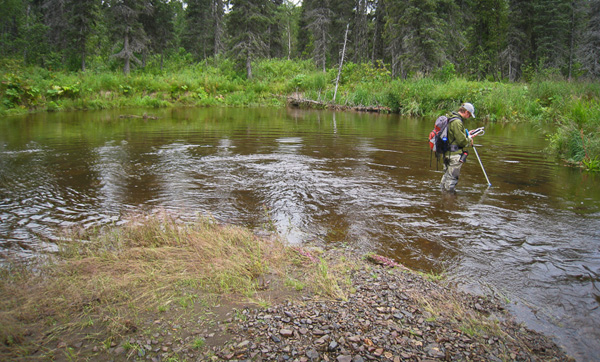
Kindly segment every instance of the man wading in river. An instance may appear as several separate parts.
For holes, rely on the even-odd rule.
[[[448,138],[450,150],[444,156],[444,174],[441,180],[441,190],[447,192],[454,193],[460,174],[461,168],[466,158],[465,148],[473,145],[473,139],[467,134],[463,121],[469,118],[475,118],[475,113],[474,106],[470,103],[464,103],[457,112],[452,112],[448,117],[449,121],[448,128]],[[460,159],[465,152],[465,159]]]

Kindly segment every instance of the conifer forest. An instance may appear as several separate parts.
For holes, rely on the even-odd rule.
[[[566,79],[598,79],[600,75],[600,0],[186,0],[3,0],[0,4],[0,52],[2,56],[55,70],[121,70],[126,74],[151,62],[160,66],[204,62],[226,59],[233,61],[240,73],[252,78],[252,62],[263,59],[309,59],[321,70],[339,63],[347,27],[346,61],[361,64],[385,65],[393,78],[403,79],[418,74],[429,75],[438,68],[451,66],[457,74],[472,80],[523,81],[541,73]]]

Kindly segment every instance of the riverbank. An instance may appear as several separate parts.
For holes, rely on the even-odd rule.
[[[166,361],[207,360],[324,361],[515,360],[568,361],[568,357],[547,338],[516,324],[502,307],[503,300],[460,293],[440,277],[414,272],[388,259],[373,255],[363,256],[343,248],[324,250],[316,246],[288,247],[267,231],[258,235],[246,229],[217,223],[213,219],[201,217],[192,221],[164,213],[134,216],[124,225],[103,230],[71,230],[65,233],[59,252],[37,265],[21,266],[15,264],[3,269],[0,285],[0,358],[8,360],[141,360]]]
[[[141,69],[129,76],[107,70],[76,73],[53,71],[38,67],[26,68],[13,61],[0,59],[0,116],[43,111],[86,110],[143,107],[151,108],[189,106],[200,107],[220,106],[241,107],[285,107],[290,96],[297,100],[304,100],[303,105],[321,108],[372,110],[397,113],[408,116],[424,116],[434,119],[440,114],[454,109],[462,102],[467,100],[476,105],[478,119],[482,122],[535,122],[548,136],[549,150],[572,163],[594,171],[600,171],[600,84],[596,82],[569,82],[562,80],[539,79],[528,83],[512,83],[467,80],[443,69],[429,78],[392,79],[385,65],[359,64],[348,63],[344,65],[335,101],[333,100],[337,70],[333,68],[323,72],[315,68],[311,61],[265,59],[254,64],[252,80],[239,75],[230,61],[224,60],[216,64],[196,64],[172,70]]]

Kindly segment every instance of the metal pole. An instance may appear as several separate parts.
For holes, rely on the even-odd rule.
[[[473,144],[473,148],[477,157],[482,170],[486,179],[488,183],[488,187],[491,187],[491,184],[485,170],[481,160],[475,146]]]

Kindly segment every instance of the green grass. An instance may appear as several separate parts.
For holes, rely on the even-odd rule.
[[[56,111],[137,107],[155,108],[179,106],[283,107],[287,96],[294,94],[325,103],[332,101],[337,69],[328,69],[325,73],[319,70],[309,60],[261,60],[253,64],[254,78],[249,80],[237,72],[231,61],[224,59],[193,65],[178,64],[159,72],[156,67],[138,69],[128,76],[105,69],[83,73],[79,72],[50,71],[39,67],[26,67],[15,61],[5,59],[0,62],[0,115],[11,115],[39,111]],[[589,170],[597,170],[597,160],[600,156],[600,145],[596,140],[600,131],[600,83],[583,81],[537,80],[531,83],[477,82],[458,77],[452,67],[447,66],[437,74],[429,78],[418,77],[404,80],[392,80],[385,64],[355,64],[348,62],[344,65],[336,99],[336,104],[348,106],[381,106],[403,115],[433,117],[458,107],[463,100],[475,104],[479,120],[495,122],[532,122],[559,126],[549,137],[551,141],[549,150],[574,164],[583,166]]]
[[[286,286],[292,288],[297,291],[301,291],[306,288],[306,283],[305,283],[290,276],[291,277],[286,278],[285,283]]]
[[[209,318],[211,307],[216,305],[221,296],[228,295],[266,307],[270,304],[268,296],[261,295],[260,278],[267,274],[280,279],[283,287],[276,292],[283,294],[295,292],[299,286],[328,298],[337,298],[340,294],[337,278],[325,262],[296,264],[292,261],[299,254],[278,240],[257,238],[252,231],[238,227],[221,225],[211,218],[200,218],[194,223],[184,223],[173,215],[164,213],[157,215],[139,215],[132,217],[126,225],[99,230],[70,230],[62,239],[59,254],[53,259],[32,266],[13,264],[0,269],[0,359],[6,357],[17,358],[27,356],[39,347],[34,340],[43,335],[50,348],[56,345],[55,338],[94,331],[93,339],[99,345],[119,340],[146,321],[176,315],[180,318],[202,319]],[[244,320],[247,316],[240,310],[235,310],[236,320]],[[284,280],[296,280],[289,286]],[[133,350],[135,346],[131,344],[124,347]],[[83,245],[79,240],[90,240]],[[202,343],[196,340],[195,348]]]
[[[192,348],[201,350],[202,349],[203,349],[206,343],[204,339],[202,338],[196,338],[192,343]]]

